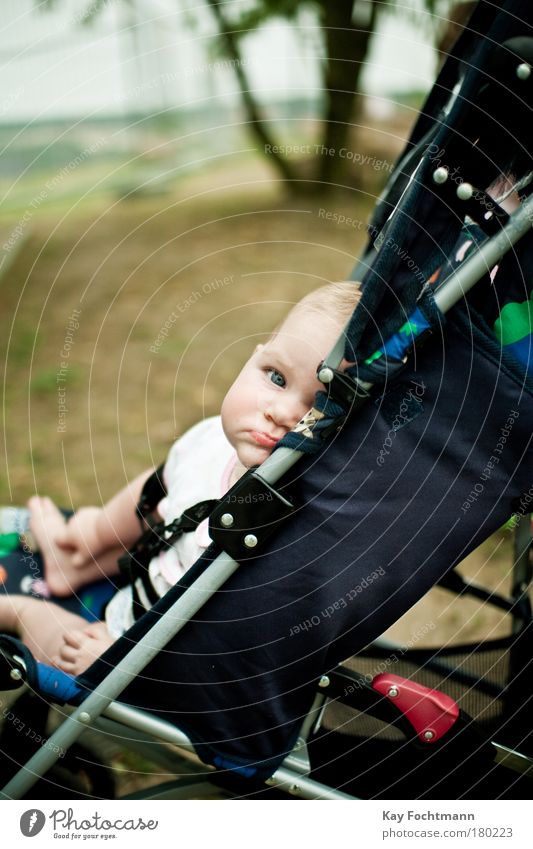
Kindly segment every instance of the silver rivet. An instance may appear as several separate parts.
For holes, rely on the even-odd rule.
[[[520,63],[516,69],[516,73],[517,77],[521,80],[526,80],[530,77],[531,71],[531,66],[527,63]]]
[[[321,382],[325,384],[329,383],[333,380],[334,376],[333,370],[328,367],[324,367],[318,372],[318,377]]]
[[[84,711],[80,713],[78,718],[80,722],[86,724],[90,722],[91,721],[91,717],[89,713]]]
[[[432,177],[434,182],[438,184],[444,184],[448,178],[448,169],[442,166],[436,169],[433,173]]]
[[[393,686],[391,687],[390,687],[387,693],[388,697],[394,698],[398,696],[399,695],[399,691],[397,687]]]
[[[320,678],[318,686],[321,688],[327,688],[330,684],[330,680],[328,676],[324,675]]]
[[[10,678],[15,681],[20,681],[22,678],[22,674],[20,670],[16,668],[12,668],[10,672]]]
[[[221,517],[220,522],[222,526],[227,528],[232,526],[234,523],[234,517],[229,513],[224,513]]]
[[[253,548],[258,544],[258,540],[256,536],[252,534],[249,534],[244,537],[244,545],[248,548]]]
[[[428,730],[424,732],[424,739],[429,741],[433,739],[435,735],[433,731],[429,730]]]
[[[470,199],[473,195],[474,191],[473,186],[469,183],[465,182],[458,186],[456,193],[459,199],[465,201]]]

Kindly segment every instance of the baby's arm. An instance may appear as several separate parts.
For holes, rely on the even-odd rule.
[[[60,547],[73,550],[73,565],[81,565],[91,559],[96,559],[106,552],[118,548],[129,549],[139,536],[141,531],[136,509],[144,484],[154,470],[148,470],[141,474],[119,492],[101,508],[93,507],[82,508],[73,515],[56,538],[56,542]]]
[[[141,474],[116,495],[102,508],[93,507],[81,508],[67,522],[63,515],[50,499],[34,497],[29,501],[32,531],[43,557],[45,569],[45,578],[52,593],[59,596],[68,596],[86,583],[118,572],[117,558],[132,545],[141,532],[135,507],[151,470]]]

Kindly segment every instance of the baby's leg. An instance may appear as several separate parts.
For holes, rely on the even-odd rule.
[[[60,548],[55,542],[56,535],[64,529],[66,520],[62,513],[50,499],[34,496],[28,500],[28,507],[30,511],[30,529],[37,543],[44,562],[46,582],[52,594],[60,596],[67,596],[71,594],[77,589],[75,585],[76,573],[72,566],[72,552]]]
[[[96,561],[91,561],[80,567],[72,565],[72,552],[57,545],[55,541],[56,535],[64,529],[66,519],[51,499],[34,496],[28,502],[30,513],[30,526],[43,558],[45,569],[45,580],[50,591],[53,595],[64,597],[71,595],[81,587],[87,584],[118,572],[117,560],[125,551],[120,547],[105,553]]]
[[[63,609],[54,603],[30,596],[16,595],[2,595],[0,599],[0,631],[6,631],[16,634],[29,649],[37,660],[51,665],[63,645],[64,636],[69,630],[87,628],[87,621],[81,617]]]
[[[110,635],[104,622],[96,622],[85,626],[83,630],[74,630],[65,634],[63,644],[60,649],[58,656],[54,660],[54,664],[64,671],[77,676],[86,669],[113,644],[114,640]]]

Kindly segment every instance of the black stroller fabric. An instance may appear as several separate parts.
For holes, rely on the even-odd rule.
[[[319,675],[369,643],[413,605],[439,578],[507,520],[531,484],[531,435],[533,428],[531,393],[498,366],[492,345],[480,333],[474,357],[469,323],[459,314],[449,324],[445,339],[432,342],[418,371],[407,371],[393,388],[386,403],[369,404],[319,459],[302,461],[290,490],[302,508],[262,557],[250,559],[149,666],[122,698],[163,715],[191,734],[202,757],[221,766],[241,763],[270,772],[291,748],[301,722],[312,701]],[[178,592],[174,589],[129,631],[122,642],[137,641],[153,620],[169,606]],[[398,409],[404,398],[413,397],[419,413],[396,433],[385,410]],[[86,683],[95,682],[112,666],[124,647],[117,643],[86,676]],[[394,440],[382,467],[376,461],[387,439]]]
[[[262,780],[272,773],[293,746],[300,726],[313,701],[319,676],[372,641],[401,616],[448,571],[517,512],[523,514],[532,497],[533,384],[525,362],[503,347],[493,327],[506,301],[528,302],[532,277],[532,243],[528,236],[500,264],[496,277],[481,280],[470,296],[448,314],[410,364],[390,382],[385,372],[381,389],[322,451],[299,462],[282,482],[299,508],[262,554],[249,559],[126,690],[120,699],[162,716],[188,732],[203,760]],[[364,281],[363,306],[354,317],[350,341],[364,359],[404,322],[416,305],[424,282],[444,266],[463,238],[465,210],[455,196],[443,198],[430,178],[435,166],[428,145],[446,149],[494,48],[513,35],[531,35],[531,4],[514,0],[499,7],[482,2],[467,33],[444,69],[420,119],[408,151],[418,144],[425,157],[386,233],[399,250],[385,243],[378,254],[371,245],[363,264],[371,266]],[[92,689],[182,592],[177,585],[78,681]],[[371,241],[375,243],[408,180],[401,172],[375,215]],[[462,71],[466,56],[466,100],[458,99],[445,123],[442,108]],[[485,189],[508,163],[486,165]],[[181,583],[191,582],[197,567]],[[217,553],[212,545],[204,560]]]
[[[405,153],[392,177],[390,189],[376,208],[370,227],[371,244],[382,247],[378,254],[367,258],[372,267],[366,277],[361,306],[354,315],[347,347],[353,346],[361,360],[369,355],[406,321],[416,307],[428,268],[440,266],[456,245],[466,214],[472,215],[472,207],[457,195],[460,183],[471,183],[478,196],[503,174],[512,173],[516,178],[532,168],[529,131],[531,108],[528,104],[532,82],[529,77],[523,84],[517,80],[514,50],[517,46],[533,61],[531,38],[533,34],[531,4],[526,0],[508,0],[499,4],[481,0],[456,47],[440,74],[418,120]],[[447,169],[450,177],[443,183],[436,183],[432,175],[439,166]],[[519,281],[507,280],[507,286],[518,287],[523,301],[526,288],[520,275]],[[474,218],[489,208],[481,201]],[[531,282],[528,278],[527,289],[531,293]]]

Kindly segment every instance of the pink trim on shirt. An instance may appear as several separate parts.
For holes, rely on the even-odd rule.
[[[237,460],[236,452],[229,460],[223,472],[221,480],[221,489],[220,494],[221,498],[227,492],[230,487],[231,477],[236,466]],[[200,523],[195,532],[195,539],[199,547],[205,549],[210,545],[212,541],[209,535],[209,517]]]
[[[229,490],[230,486],[231,477],[236,466],[237,462],[237,456],[236,452],[230,457],[222,475],[221,484],[221,496],[225,494]]]

